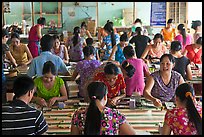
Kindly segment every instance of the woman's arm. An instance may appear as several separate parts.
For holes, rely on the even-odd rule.
[[[89,37],[87,38],[92,38],[92,37],[89,30],[86,30],[86,35]]]
[[[185,82],[182,76],[180,76],[179,85],[183,83],[185,83]]]
[[[30,64],[33,58],[30,51],[26,45],[25,47],[25,51],[27,54],[28,58],[28,62],[26,62],[26,65]]]
[[[78,72],[75,70],[77,69],[75,69],[72,75],[71,80],[74,81],[78,75]]]
[[[41,30],[41,26],[39,24],[37,27],[37,35],[40,40],[42,37]]]
[[[145,49],[141,56],[142,59],[145,59],[148,54],[148,53],[150,49],[149,46],[151,45],[148,45]]]
[[[82,134],[78,127],[74,126],[76,125],[71,124],[71,135],[81,135]]]
[[[170,135],[171,134],[171,130],[169,126],[167,124],[165,120],[162,128],[162,133],[160,134],[165,135]]]
[[[108,61],[113,61],[115,59],[112,59],[115,54],[117,50],[117,45],[114,45],[114,46],[110,55],[108,59]]]
[[[119,126],[119,135],[136,135],[136,132],[134,128],[127,122],[123,123],[123,124]]]
[[[189,63],[187,66],[186,72],[186,76],[187,80],[192,80],[192,74],[191,65]]]
[[[64,59],[63,60],[65,64],[68,64],[69,62],[68,51],[66,46],[64,46],[64,52],[65,50],[64,55]]]
[[[6,56],[16,68],[18,65],[16,62],[16,61],[12,55],[10,51],[6,51]]]

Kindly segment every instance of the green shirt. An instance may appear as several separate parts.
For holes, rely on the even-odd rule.
[[[64,84],[64,82],[62,78],[56,77],[55,79],[54,86],[50,89],[49,90],[47,89],[46,88],[43,84],[42,77],[39,77],[34,80],[35,85],[37,88],[37,97],[39,97],[43,98],[47,101],[53,97],[58,97],[62,96],[60,94],[60,89]]]

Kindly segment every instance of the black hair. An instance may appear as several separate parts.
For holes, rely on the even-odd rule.
[[[168,57],[171,63],[172,61],[173,65],[175,63],[175,59],[173,55],[171,54],[163,54],[160,59],[160,62],[162,62],[162,60],[166,57]]]
[[[133,47],[131,46],[126,46],[125,48],[124,46],[123,53],[126,58],[129,57],[133,57],[135,55],[135,51]]]
[[[112,48],[115,44],[116,46],[116,41],[114,32],[113,25],[111,22],[107,21],[107,22],[104,27],[104,30],[108,32],[111,36],[111,40]]]
[[[186,107],[188,114],[189,120],[193,123],[194,123],[195,126],[197,130],[198,134],[198,135],[202,135],[202,119],[197,110],[194,104],[192,97],[195,94],[194,91],[193,87],[190,84],[186,83],[182,83],[184,84],[180,84],[177,88],[175,92],[175,95],[179,98],[181,102],[186,103]],[[186,95],[187,91],[188,92],[189,92],[193,95],[191,96]]]
[[[50,72],[54,75],[56,75],[56,70],[55,66],[52,61],[48,61],[44,63],[42,73],[43,75]]]
[[[138,35],[142,35],[142,34],[141,31],[142,33],[142,28],[140,27],[136,27],[135,31],[137,34]]]
[[[87,38],[86,41],[87,46],[88,45],[92,45],[93,43],[93,38]]]
[[[173,19],[168,19],[167,24],[172,23],[174,23]]]
[[[186,44],[186,30],[184,24],[179,24],[177,28],[179,31],[180,29],[180,32],[183,38],[183,44]]]
[[[160,38],[162,42],[163,40],[163,35],[159,33],[157,33],[156,35],[155,33],[153,40],[155,40],[159,38]]]
[[[94,56],[95,52],[95,48],[92,46],[85,46],[83,49],[84,56],[89,57],[92,53]]]
[[[56,40],[56,39],[60,39],[58,35],[54,34],[56,35],[53,35],[53,39]]]
[[[202,37],[200,37],[196,40],[196,44],[202,45]]]
[[[112,75],[118,75],[119,74],[119,70],[117,66],[115,66],[117,65],[111,62],[107,62],[106,67],[105,65],[104,70],[105,74],[110,75],[114,74]]]
[[[46,23],[46,19],[43,17],[41,17],[37,19],[37,24],[45,25]]]
[[[100,134],[101,122],[101,113],[96,105],[96,104],[95,100],[98,99],[98,100],[102,100],[103,98],[107,93],[107,89],[106,85],[102,82],[92,82],[88,85],[87,89],[90,100],[90,102],[86,115],[85,125],[84,132],[85,135],[98,135]]]
[[[122,68],[125,70],[128,77],[131,78],[134,74],[136,70],[135,67],[128,62],[126,61],[125,60],[122,64]]]
[[[81,24],[81,29],[83,27],[87,28],[87,26],[84,20]]]
[[[74,33],[73,31],[74,36],[72,40],[73,40],[73,45],[76,46],[78,42],[78,38],[80,31],[80,26],[79,28],[78,26],[74,28]]]
[[[124,32],[120,37],[120,41],[128,41],[128,39],[127,32]]]
[[[171,44],[170,50],[175,51],[180,51],[182,49],[182,45],[180,41],[172,41]]]
[[[15,93],[14,99],[18,98],[24,95],[29,91],[34,89],[34,82],[32,78],[26,75],[21,75],[17,76],[18,77],[14,80],[13,87],[14,95]]]
[[[134,22],[135,23],[139,22],[139,23],[143,24],[142,23],[141,19],[137,18]]]
[[[198,26],[201,26],[201,21],[199,20],[194,20],[196,21],[192,21],[192,23],[191,28],[195,30],[196,30]]]
[[[11,35],[11,39],[14,38],[20,39],[20,35],[16,32],[13,32]]]
[[[44,51],[50,51],[52,48],[54,44],[54,40],[52,36],[48,34],[45,34],[40,40],[40,44],[43,52]]]

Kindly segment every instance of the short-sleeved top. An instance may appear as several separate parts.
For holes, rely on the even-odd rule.
[[[162,55],[166,53],[167,49],[163,44],[159,45],[162,47],[158,47],[159,49],[156,53],[155,50],[151,47],[154,45],[150,45],[147,47],[151,49],[149,51],[148,54],[151,58],[161,58]]]
[[[170,31],[165,28],[164,28],[160,31],[162,31],[164,39],[164,41],[168,41],[172,42],[174,39],[176,35],[175,30],[176,32],[175,28],[171,28],[173,29]]]
[[[112,35],[108,35],[103,38],[103,42],[105,43],[106,47],[105,56],[104,54],[103,60],[107,60],[109,57],[112,51],[111,36]],[[120,41],[120,37],[119,34],[115,33],[116,46]]]
[[[171,78],[168,84],[166,86],[162,79],[161,74],[160,76],[160,71],[157,71],[151,74],[149,74],[153,77],[154,81],[154,85],[151,91],[151,95],[156,98],[160,99],[162,103],[172,101],[174,102],[175,100],[175,93],[176,89],[179,85],[181,74],[180,74],[177,72],[173,70],[171,72]]]
[[[174,108],[170,110],[167,110],[166,114],[165,115],[165,120],[167,124],[170,128],[173,131],[174,135],[197,135],[197,131],[195,127],[194,123],[192,123],[189,119],[188,115],[187,110],[186,108]],[[196,105],[196,107],[201,117],[202,117],[202,106],[200,106]]]
[[[180,73],[185,80],[186,78],[187,67],[190,63],[190,61],[187,57],[183,56],[179,58],[176,58],[175,56],[175,65],[173,69],[174,70]]]
[[[50,61],[52,61],[55,66],[57,74],[58,72],[63,73],[68,73],[68,71],[65,64],[62,59],[58,56],[54,55],[49,51],[45,51],[41,53],[40,56],[36,57],[32,60],[28,70],[27,73],[28,76],[32,77],[36,75],[38,76],[42,76],[42,72],[43,68],[45,62]]]
[[[118,74],[118,76],[114,85],[115,86],[110,86],[110,84],[106,81],[106,77],[104,72],[100,72],[98,73],[94,76],[94,80],[104,82],[105,84],[108,88],[108,98],[113,98],[119,95],[121,90],[125,89],[126,87],[126,85],[122,74]]]
[[[84,58],[83,49],[83,45],[84,39],[82,37],[78,36],[78,42],[74,47],[73,42],[73,38],[74,36],[68,39],[68,45],[70,46],[69,51],[69,56],[71,61],[80,61]]]
[[[151,42],[151,40],[148,36],[144,35],[135,35],[137,36],[133,36],[130,40],[129,43],[133,44],[134,42],[135,44],[135,49],[137,58],[141,58],[141,56],[147,46],[147,44]]]
[[[64,57],[65,53],[65,46],[64,45],[60,45],[59,49],[60,47],[60,49],[58,53],[55,52],[53,47],[51,50],[51,53],[60,57],[62,60],[66,58]]]
[[[83,90],[84,86],[83,86],[88,80],[94,72],[96,69],[97,68],[101,65],[100,61],[96,60],[83,60],[79,62],[78,62],[76,66],[76,72],[78,72],[80,76],[79,92],[80,96],[84,96],[83,94]]]
[[[118,61],[120,64],[126,59],[123,53],[123,49],[121,48],[120,44],[121,43],[117,44],[117,50],[115,54],[115,61]],[[129,46],[130,46],[130,44],[126,45]]]
[[[6,57],[6,52],[9,51],[10,51],[9,48],[10,47],[6,44],[2,44],[2,51],[3,59],[2,57],[3,61]]]
[[[183,36],[180,34],[179,34],[173,39],[176,40],[177,40],[181,42],[182,46],[182,52],[183,52],[186,46],[192,44],[192,39],[191,35],[187,34],[186,37],[186,42],[184,45],[183,40]]]
[[[56,76],[55,79],[55,81],[53,87],[50,89],[49,90],[45,88],[45,86],[43,84],[42,77],[38,77],[34,79],[35,86],[37,87],[37,96],[43,98],[47,101],[53,97],[58,97],[62,96],[60,94],[60,89],[64,84],[64,83],[63,79]]]
[[[101,124],[100,135],[118,135],[119,133],[119,129],[120,125],[121,125],[126,122],[126,120],[125,116],[118,111],[118,110],[106,107],[105,106],[101,114]],[[80,131],[84,131],[85,126],[85,122],[86,118],[87,108],[78,108],[80,109],[76,110],[72,118],[72,124],[79,128]]]
[[[195,52],[192,45],[187,45],[186,48],[187,52],[188,51],[186,56],[187,56],[188,59],[192,62],[196,64],[202,64],[201,58],[202,54],[202,47],[196,54]]]
[[[20,48],[18,52],[14,51],[14,46],[12,43],[9,48],[10,48],[10,51],[15,60],[16,60],[17,64],[27,63],[28,61],[28,57],[26,51],[26,45],[21,43],[19,46],[20,46]]]
[[[126,88],[126,94],[127,96],[131,96],[133,92],[137,92],[140,94],[138,95],[143,95],[143,91],[145,86],[144,73],[148,71],[148,67],[147,66],[142,59],[132,58],[125,60],[128,62],[132,65],[133,65],[136,70],[135,71],[134,75],[130,78],[129,77],[125,78]]]
[[[14,100],[12,101],[2,105],[2,135],[41,135],[48,130],[48,126],[42,112],[30,106],[21,100]]]

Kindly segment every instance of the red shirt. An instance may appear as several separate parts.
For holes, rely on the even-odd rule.
[[[105,74],[104,72],[100,72],[98,73],[94,76],[94,80],[104,82],[105,84],[108,88],[108,98],[112,98],[117,96],[120,91],[126,88],[126,87],[123,76],[121,75],[123,74],[118,74],[118,76],[114,85],[114,86],[111,87],[110,85],[106,80]]]
[[[202,64],[201,58],[202,54],[202,47],[196,54],[193,48],[193,44],[190,45],[187,45],[185,49],[188,51],[186,57],[187,55],[187,59],[188,57],[190,61],[195,63],[196,64]]]

